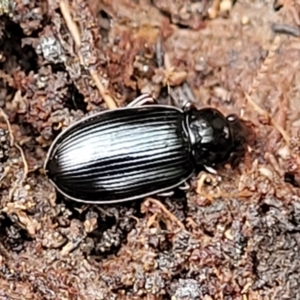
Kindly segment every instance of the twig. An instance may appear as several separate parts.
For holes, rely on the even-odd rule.
[[[0,112],[5,121],[7,125],[10,137],[10,146],[12,147],[14,144],[14,136],[12,130],[11,125],[9,121],[8,117],[5,113],[2,108],[0,108]]]
[[[13,198],[13,196],[16,189],[18,185],[19,184],[14,183],[14,186],[10,189],[8,199],[9,197],[10,202]]]
[[[60,0],[59,3],[60,9],[63,16],[65,20],[67,26],[75,42],[76,46],[78,48],[78,52],[81,46],[80,32],[78,28],[78,27],[71,17],[69,3],[65,0]],[[101,82],[99,78],[99,74],[84,63],[84,60],[81,53],[79,52],[78,54],[81,64],[85,66],[89,71],[91,76],[94,81],[97,88],[101,96],[104,100],[106,104],[109,109],[113,109],[117,108],[116,102],[114,100],[110,95]]]
[[[59,2],[59,3],[61,11],[66,23],[69,30],[74,40],[77,47],[79,48],[81,44],[80,36],[80,32],[77,26],[73,20],[70,13],[70,7],[68,2],[63,0]]]
[[[210,19],[215,19],[217,15],[220,8],[220,2],[222,1],[218,0],[213,0],[213,2],[211,6],[208,10],[208,14]]]
[[[10,167],[6,167],[5,169],[4,167],[4,171],[0,178],[0,185],[1,183],[9,173]]]
[[[291,35],[295,37],[300,37],[300,28],[298,27],[286,24],[281,24],[273,23],[271,26],[272,31],[276,33],[286,34]]]
[[[254,78],[251,86],[248,91],[248,94],[251,95],[257,88],[258,87],[261,80],[265,74],[268,69],[268,68],[272,61],[279,46],[281,40],[279,36],[276,36],[273,42],[273,44],[268,54],[260,68],[257,74]]]
[[[171,220],[175,222],[180,228],[185,229],[185,227],[183,223],[174,215],[159,201],[153,198],[148,197],[144,203],[145,206],[148,207],[149,207],[148,203],[151,203],[155,205],[159,208],[160,208],[163,213]]]
[[[262,78],[265,74],[274,57],[277,50],[280,44],[281,40],[279,36],[276,36],[273,42],[273,44],[266,58],[260,68],[257,74],[253,80],[251,87],[249,89],[248,93],[244,93],[248,103],[260,114],[266,116],[270,123],[272,125],[278,130],[287,144],[289,144],[290,140],[290,138],[286,131],[277,123],[267,111],[262,108],[252,99],[250,95],[254,93],[258,86]]]
[[[28,169],[29,171],[27,160],[26,162],[26,158],[23,150],[16,142],[15,145],[15,146],[19,151],[21,155],[23,163],[24,169],[24,171],[22,181],[21,183],[23,183],[25,180],[28,174]]]
[[[277,123],[267,111],[262,109],[259,105],[254,102],[250,96],[246,92],[245,94],[246,98],[248,101],[248,102],[259,114],[264,115],[267,117],[270,122],[280,133],[287,144],[291,143],[290,142],[290,138],[286,131],[278,124]]]

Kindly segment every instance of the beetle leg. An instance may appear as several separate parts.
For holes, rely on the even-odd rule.
[[[152,103],[156,103],[156,100],[149,94],[143,94],[141,95],[133,100],[133,101],[128,104],[127,107],[136,107],[141,106],[149,102]]]
[[[189,112],[191,110],[196,109],[194,102],[192,102],[188,100],[184,102],[182,108],[183,111],[185,112]]]
[[[184,182],[182,186],[179,186],[179,189],[183,191],[186,191],[190,189],[190,185],[186,182]]]
[[[174,191],[167,191],[169,192],[165,192],[163,193],[157,194],[157,196],[166,197],[170,197],[174,195]],[[180,186],[178,188],[183,191],[187,191],[190,187],[190,185],[186,182],[185,182]]]
[[[170,197],[174,195],[174,191],[170,191],[168,192],[157,194],[157,196],[164,197]]]
[[[204,167],[206,170],[208,172],[212,174],[217,174],[217,171],[211,167],[209,166],[204,165]]]

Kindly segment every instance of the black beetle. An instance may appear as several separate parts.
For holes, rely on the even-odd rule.
[[[101,112],[87,117],[75,123],[59,134],[50,148],[44,166],[46,173],[58,191],[68,198],[76,201],[96,204],[113,203],[137,199],[171,190],[183,184],[200,166],[213,167],[231,160],[233,153],[240,151],[245,141],[242,121],[233,115],[226,117],[216,109],[210,108],[197,109],[193,104],[189,103],[181,109],[171,106],[146,103],[155,101],[150,95],[141,95],[127,107]]]

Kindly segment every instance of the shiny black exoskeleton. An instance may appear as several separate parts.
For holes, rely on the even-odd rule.
[[[59,192],[67,197],[76,201],[98,204],[103,203],[113,203],[137,199],[171,190],[188,180],[199,166],[213,167],[231,160],[235,157],[234,153],[239,151],[245,142],[242,121],[233,116],[224,117],[218,110],[210,108],[197,109],[191,104],[186,105],[183,110],[170,106],[151,104],[141,106],[122,108],[101,112],[83,119],[70,126],[56,138],[49,150],[45,165],[46,173]],[[148,102],[153,100],[150,96],[145,95],[138,98],[139,102]]]

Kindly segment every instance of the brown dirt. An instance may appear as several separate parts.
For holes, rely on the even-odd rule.
[[[242,0],[236,3],[229,0],[202,1],[182,0],[150,1],[146,0],[60,1],[24,1],[0,0],[0,162],[1,193],[0,208],[0,299],[177,299],[244,299],[300,299],[300,175],[299,106],[300,60],[300,8],[296,1],[287,0],[269,1]],[[168,102],[170,93],[179,105],[186,99],[194,100],[198,106],[215,106],[226,114],[236,113],[253,123],[256,139],[237,169],[223,168],[215,176],[202,172],[191,180],[192,191],[164,199],[151,198],[120,205],[84,206],[66,200],[59,196],[44,174],[42,167],[49,145],[61,130],[85,115],[101,110],[125,105],[142,92],[150,92],[162,103]]]

